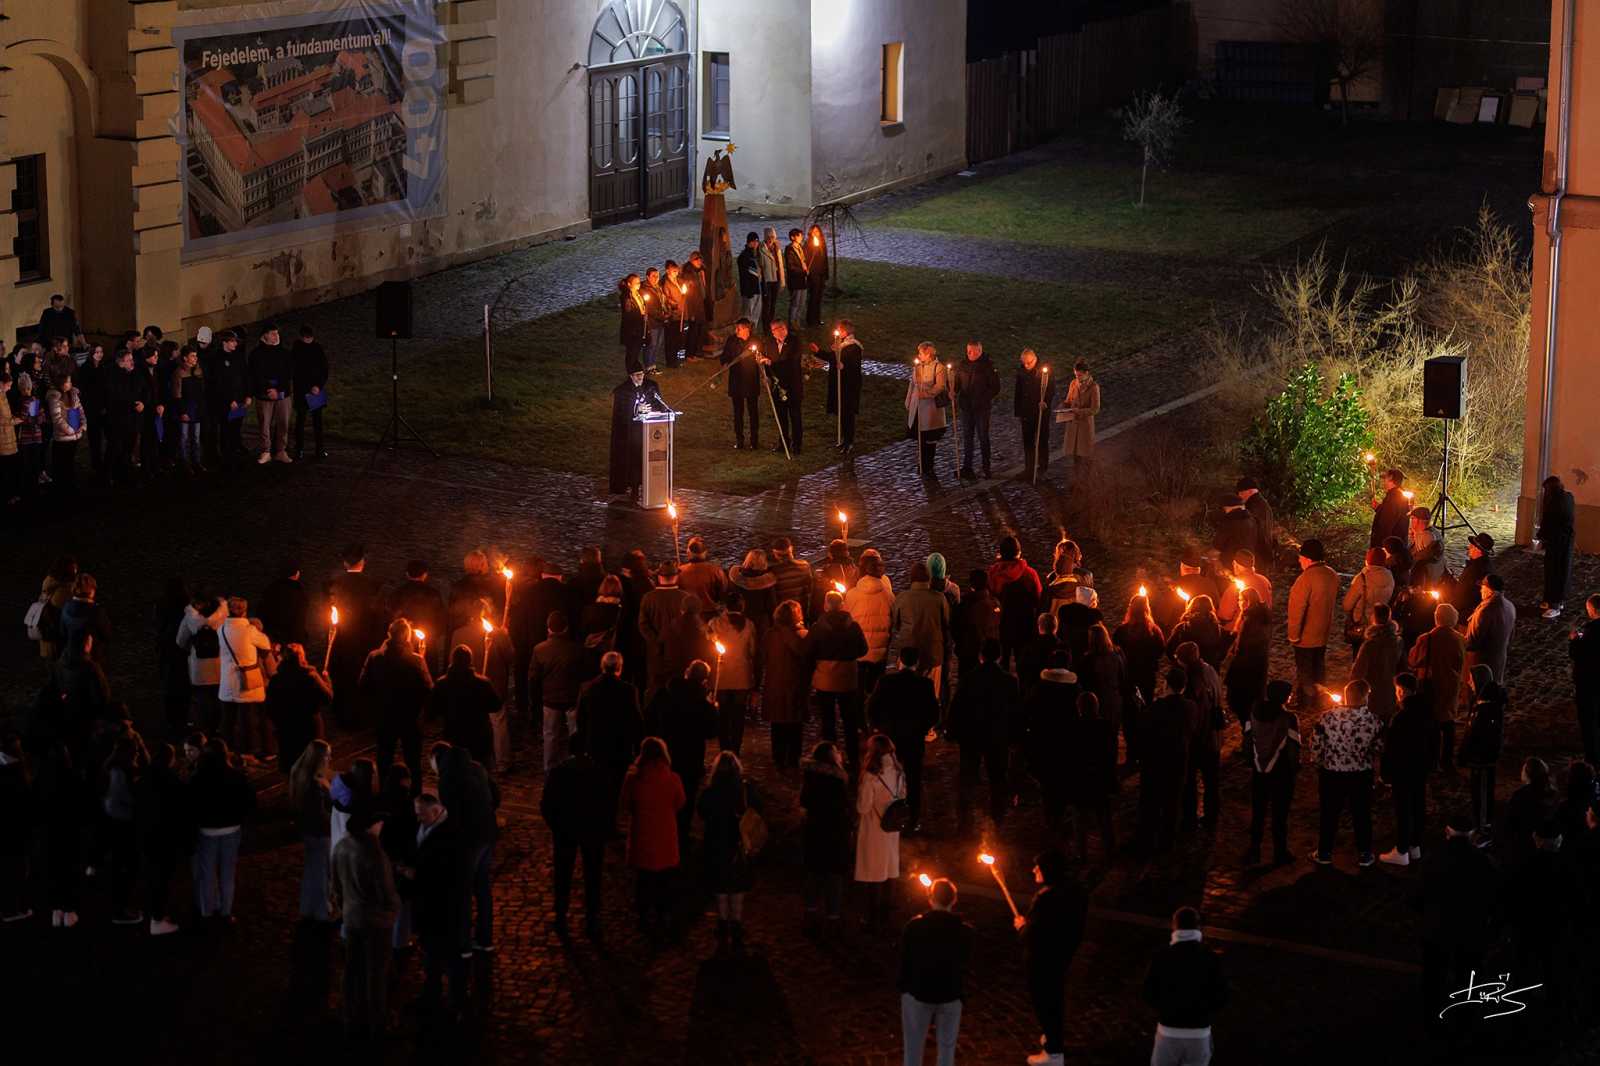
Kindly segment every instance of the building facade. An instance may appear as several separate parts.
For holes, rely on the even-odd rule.
[[[858,197],[963,167],[966,0],[442,0],[61,0],[48,4],[0,0],[0,251],[0,327],[8,341],[34,323],[52,292],[64,292],[89,330],[111,332],[154,323],[176,333],[258,318],[588,228],[693,205],[706,159],[736,147],[730,204],[796,215],[825,200]]]

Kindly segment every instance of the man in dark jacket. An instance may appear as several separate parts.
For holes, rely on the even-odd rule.
[[[849,320],[840,319],[835,328],[831,345],[826,350],[812,343],[809,348],[817,358],[828,365],[828,388],[825,412],[836,417],[836,448],[846,454],[853,448],[856,422],[860,406],[863,352],[862,343],[854,336],[853,325]],[[813,287],[814,296],[820,297],[820,292]],[[843,410],[839,407],[842,392]]]
[[[1381,776],[1392,788],[1397,838],[1396,846],[1378,857],[1384,863],[1404,866],[1423,857],[1421,846],[1428,774],[1436,764],[1438,731],[1434,724],[1431,703],[1415,692],[1415,677],[1408,674],[1395,679],[1397,687],[1411,690],[1387,725],[1380,766]]]
[[[706,321],[711,315],[711,289],[707,270],[701,254],[697,248],[691,253],[680,274],[681,283],[688,288],[683,294],[685,330],[684,347],[686,359],[695,359],[701,357],[706,333]]]
[[[144,407],[143,391],[135,369],[135,357],[131,351],[119,352],[114,367],[109,370],[105,382],[106,428],[110,479],[114,485],[131,480],[135,448],[140,420]]]
[[[226,330],[217,336],[211,356],[204,368],[209,419],[219,426],[216,460],[224,470],[236,469],[245,453],[242,437],[245,415],[254,402],[249,389],[245,356],[239,352],[239,337],[233,330]]]
[[[1020,704],[1018,681],[999,665],[1001,651],[998,639],[990,638],[982,642],[976,667],[969,670],[964,668],[954,696],[951,712],[951,736],[960,746],[960,759],[958,832],[965,835],[974,831],[973,794],[977,787],[980,765],[987,766],[991,816],[997,828],[1002,824],[1009,807],[1010,794],[1007,782],[1010,723]]]
[[[1235,494],[1224,496],[1220,502],[1222,510],[1213,544],[1219,554],[1219,566],[1226,571],[1232,570],[1235,551],[1244,550],[1255,551],[1258,541],[1258,532],[1255,521],[1246,508],[1244,500]]]
[[[1065,984],[1070,963],[1083,938],[1089,901],[1082,886],[1070,874],[1067,856],[1058,850],[1050,850],[1035,856],[1032,873],[1035,883],[1039,885],[1026,916],[1016,916],[1014,926],[1022,938],[1029,994],[1044,1037],[1042,1056],[1029,1058],[1029,1063],[1062,1066],[1065,1019]]]
[[[161,364],[161,351],[158,344],[148,343],[139,353],[139,363],[136,376],[141,404],[138,434],[138,453],[142,476],[148,480],[157,474],[163,452],[163,437],[166,427],[166,399],[170,392],[166,389],[165,368]]]
[[[1256,561],[1263,573],[1271,573],[1276,557],[1276,535],[1274,514],[1270,504],[1261,493],[1255,478],[1242,477],[1236,482],[1235,491],[1244,502],[1245,509],[1255,523],[1256,541],[1253,547]]]
[[[971,957],[973,936],[970,926],[952,912],[958,895],[954,882],[942,878],[933,882],[928,891],[930,909],[908,921],[901,935],[898,989],[901,995],[902,1028],[905,1045],[904,1061],[921,1064],[929,1025],[934,1025],[940,1063],[953,1063],[960,1022],[965,972]]]
[[[551,831],[554,848],[553,888],[556,932],[564,939],[567,935],[567,917],[574,866],[580,853],[583,860],[585,931],[590,940],[600,941],[601,892],[604,846],[611,829],[605,813],[615,799],[607,795],[606,773],[587,753],[579,750],[547,771],[539,809]]]
[[[1380,499],[1374,499],[1371,504],[1374,511],[1368,547],[1381,548],[1389,536],[1399,537],[1403,542],[1409,540],[1409,522],[1412,503],[1403,489],[1404,475],[1400,470],[1391,468],[1383,475],[1384,496]]]
[[[645,714],[646,732],[666,742],[673,771],[681,781],[686,801],[678,813],[679,845],[685,852],[699,788],[704,778],[707,742],[718,735],[718,717],[710,695],[711,673],[708,663],[698,659],[688,664],[681,676],[673,679],[655,694]]]
[[[808,276],[808,259],[802,231],[793,227],[788,233],[789,243],[784,250],[784,274],[790,300],[787,319],[791,327],[800,328],[805,324],[809,283]]]
[[[333,641],[329,672],[334,688],[334,716],[341,726],[351,728],[358,724],[359,706],[354,699],[361,670],[368,654],[383,638],[386,624],[381,609],[381,586],[366,572],[365,550],[363,545],[353,544],[346,547],[341,554],[344,570],[326,584],[325,591],[329,604],[339,612],[338,633],[329,637]]]
[[[735,324],[733,331],[725,341],[719,357],[720,364],[727,368],[727,392],[732,405],[732,414],[736,451],[745,448],[744,422],[748,416],[750,428],[750,449],[759,449],[760,423],[759,397],[761,392],[759,372],[754,343],[750,340],[753,324],[750,318],[740,318]],[[755,299],[759,302],[759,279]]]
[[[268,637],[276,644],[298,643],[304,646],[309,644],[308,626],[309,596],[301,580],[301,570],[298,562],[292,561],[285,565],[279,576],[267,586],[260,600],[259,614]]]
[[[577,708],[577,731],[574,746],[590,755],[601,769],[607,780],[607,824],[614,826],[616,808],[623,780],[644,734],[637,689],[622,678],[624,662],[622,654],[611,650],[602,656],[600,676],[586,684],[580,692]]]
[[[1024,452],[1023,480],[1032,482],[1035,478],[1035,464],[1040,477],[1048,467],[1051,421],[1055,395],[1055,386],[1047,368],[1040,366],[1036,353],[1031,349],[1023,349],[1015,377],[1013,410],[1019,424],[1021,442]]]
[[[543,765],[547,774],[564,758],[569,739],[576,730],[576,710],[583,679],[583,649],[570,635],[566,615],[559,611],[550,611],[546,619],[547,639],[534,646],[525,686],[542,710]]]
[[[801,455],[803,443],[803,415],[805,382],[804,365],[806,350],[797,333],[791,335],[787,323],[775,318],[769,327],[771,336],[764,347],[763,363],[767,366],[777,410],[780,431],[793,455]]]
[[[449,668],[433,687],[428,703],[428,720],[443,720],[443,738],[454,746],[466,748],[477,760],[484,761],[493,758],[493,729],[490,716],[501,709],[501,701],[488,677],[473,671],[473,649],[463,644],[451,650]]]
[[[376,756],[380,775],[386,775],[398,745],[414,782],[420,784],[422,777],[420,721],[433,683],[420,657],[412,650],[412,627],[402,618],[391,623],[385,643],[369,654],[360,672],[357,687],[361,706],[365,709],[366,719],[376,724]]]
[[[1212,1052],[1211,1026],[1214,1015],[1228,1001],[1227,985],[1218,956],[1203,945],[1199,913],[1192,907],[1181,907],[1173,914],[1170,942],[1152,961],[1144,983],[1144,999],[1159,1013],[1152,1063],[1208,1062]]]
[[[1198,707],[1185,694],[1189,679],[1187,670],[1175,666],[1166,675],[1168,692],[1150,705],[1141,728],[1141,765],[1139,807],[1138,846],[1141,853],[1163,853],[1171,849],[1179,814],[1180,798],[1187,768],[1193,723],[1199,716]]]
[[[1600,765],[1600,593],[1589,595],[1585,605],[1587,619],[1581,628],[1571,634],[1568,644],[1575,694],[1576,711],[1586,759],[1591,765]]]
[[[824,595],[824,612],[807,634],[804,646],[806,660],[810,667],[810,689],[815,693],[815,703],[823,738],[837,740],[841,723],[843,728],[846,764],[853,772],[859,764],[862,705],[859,659],[867,654],[868,647],[862,628],[843,607],[843,598],[835,589]]]
[[[461,871],[464,863],[458,823],[435,794],[426,792],[417,797],[414,805],[418,824],[414,865],[408,872],[413,925],[422,949],[425,979],[420,1001],[424,1008],[437,1007],[441,1000],[444,975],[449,972],[451,1010],[459,1012],[465,1001],[467,968],[459,946],[459,917],[463,904]]]
[[[494,848],[499,833],[496,813],[501,799],[498,787],[483,766],[466,749],[437,741],[430,750],[431,767],[438,776],[440,798],[455,820],[460,842],[460,905],[457,932],[458,951],[493,952],[493,907],[490,875]],[[476,923],[471,919],[473,903],[477,910]]]
[[[255,397],[261,438],[256,462],[261,465],[274,460],[283,463],[291,462],[287,447],[292,405],[293,371],[291,357],[281,344],[281,336],[275,324],[269,322],[264,326],[260,341],[249,357],[247,372],[251,396]]]
[[[374,808],[351,816],[348,833],[332,851],[332,895],[341,908],[343,933],[346,943],[346,966],[343,984],[343,1012],[347,1035],[382,1039],[388,1024],[387,998],[393,928],[401,906],[390,862],[379,842],[386,812]]]
[[[1468,559],[1456,577],[1451,600],[1456,606],[1460,618],[1468,619],[1481,601],[1481,586],[1484,578],[1494,571],[1494,538],[1488,532],[1468,536]]]
[[[973,468],[975,435],[981,447],[984,478],[991,477],[990,416],[993,402],[999,392],[1000,385],[998,372],[978,341],[970,341],[966,346],[965,359],[955,371],[953,383],[958,420],[961,426],[962,444],[960,478],[976,479]]]
[[[752,324],[762,316],[762,283],[760,261],[760,236],[754,232],[749,232],[744,250],[737,257],[737,267],[743,320]]]
[[[449,635],[444,599],[436,587],[429,583],[429,567],[425,560],[415,559],[408,562],[405,569],[405,580],[389,593],[389,619],[404,618],[412,623],[414,630],[422,630],[426,636],[424,642],[424,658],[432,673],[440,665],[449,649],[446,643]]]
[[[313,429],[315,457],[320,459],[328,456],[323,446],[323,412],[326,402],[325,390],[329,374],[329,366],[326,352],[316,339],[312,327],[308,324],[300,327],[300,335],[290,352],[291,391],[294,411],[293,428],[295,442],[294,459],[303,459],[306,419],[309,415]]]
[[[1559,617],[1566,599],[1571,571],[1575,531],[1575,503],[1573,494],[1566,490],[1560,476],[1551,475],[1543,481],[1536,538],[1544,551],[1544,586],[1541,606],[1543,619],[1550,620]]]
[[[938,722],[940,707],[930,678],[918,672],[919,652],[913,645],[899,648],[899,669],[885,674],[878,682],[868,704],[868,719],[871,726],[885,734],[893,743],[907,780],[907,799],[910,815],[906,832],[919,832],[923,783],[923,769],[926,735]]]

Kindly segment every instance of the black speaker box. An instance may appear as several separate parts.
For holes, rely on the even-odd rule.
[[[1427,360],[1424,365],[1423,394],[1423,413],[1427,417],[1455,420],[1461,418],[1464,410],[1465,369],[1463,356],[1442,356]]]
[[[385,339],[410,339],[412,335],[412,289],[410,281],[385,281],[376,289],[376,336]]]

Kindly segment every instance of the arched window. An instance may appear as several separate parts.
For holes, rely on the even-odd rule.
[[[615,79],[603,78],[594,81],[591,91],[592,150],[593,166],[598,170],[608,170],[613,164],[616,144],[613,124],[616,106]]]
[[[688,33],[681,9],[671,0],[611,0],[597,19],[592,33],[589,51],[589,65],[593,67],[635,61],[657,56],[687,52]]]

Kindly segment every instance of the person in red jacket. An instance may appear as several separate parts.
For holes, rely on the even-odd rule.
[[[1023,558],[1017,536],[1007,534],[998,544],[997,559],[988,570],[988,593],[1000,606],[1000,638],[1002,645],[1001,665],[1009,667],[1012,654],[1030,642],[1035,632],[1037,611],[1043,588],[1039,575]]]
[[[671,881],[679,863],[678,812],[685,806],[686,796],[681,780],[673,771],[665,742],[658,737],[645,737],[639,755],[623,782],[620,807],[629,815],[630,823],[627,844],[627,861],[637,872],[636,904],[641,928],[653,941],[659,941],[668,930],[671,908]]]

